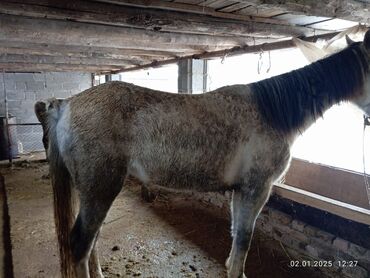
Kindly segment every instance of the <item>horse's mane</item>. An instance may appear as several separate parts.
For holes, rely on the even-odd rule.
[[[349,47],[335,54],[297,70],[251,84],[254,99],[257,103],[260,112],[268,123],[273,127],[284,132],[289,132],[293,130],[299,130],[304,123],[307,116],[313,116],[315,119],[323,114],[324,110],[329,106],[343,100],[347,100],[363,86],[365,75],[369,70],[367,58],[361,49],[360,43],[354,43]]]

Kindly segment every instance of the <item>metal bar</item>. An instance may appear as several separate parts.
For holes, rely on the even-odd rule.
[[[6,134],[8,141],[8,158],[10,163],[12,163],[12,153],[11,140],[9,128],[9,123],[8,106],[7,93],[5,85],[5,72],[4,70],[2,75],[3,83],[4,98],[5,110],[5,115],[6,133],[8,134]]]
[[[208,62],[207,60],[203,60],[203,89],[203,93],[207,92],[207,85],[208,69]]]
[[[296,47],[292,39],[269,43],[265,43],[257,45],[251,45],[239,46],[228,49],[216,51],[208,52],[180,57],[170,59],[161,61],[155,61],[151,63],[143,65],[126,68],[123,68],[119,70],[111,71],[112,74],[114,74],[150,68],[154,68],[159,67],[165,65],[176,63],[183,60],[190,59],[208,59],[245,54],[250,53],[256,53],[262,51],[278,50],[281,49]],[[320,38],[323,39],[330,39],[340,32],[334,32],[321,35],[307,37],[303,38],[306,41],[315,41]]]

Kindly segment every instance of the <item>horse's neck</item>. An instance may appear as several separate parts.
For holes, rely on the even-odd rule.
[[[323,113],[333,105],[344,100],[349,100],[355,97],[363,86],[364,80],[364,72],[368,71],[367,61],[359,48],[350,48],[327,58],[300,69],[252,84],[250,86],[259,111],[265,120],[275,129],[285,134],[296,135],[301,133],[320,117]]]

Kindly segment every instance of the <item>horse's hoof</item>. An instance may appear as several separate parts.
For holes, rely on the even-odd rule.
[[[143,186],[141,188],[141,196],[143,200],[149,203],[153,202],[156,199],[157,195],[149,190],[147,187]]]

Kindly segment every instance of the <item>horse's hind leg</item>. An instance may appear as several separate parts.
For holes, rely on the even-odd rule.
[[[124,175],[121,173],[114,175],[114,171],[102,173],[102,171],[98,171],[93,175],[96,179],[92,180],[88,177],[85,182],[90,181],[85,184],[78,184],[77,187],[80,194],[80,210],[70,236],[72,253],[75,263],[77,277],[89,278],[89,270],[88,261],[98,235],[100,228],[113,201],[120,191],[123,185]]]
[[[264,205],[268,197],[271,185],[269,184],[257,184],[259,185],[247,186],[242,186],[233,192],[231,208],[232,212],[232,238],[233,236],[232,248],[228,259],[226,265],[228,272],[228,278],[240,278],[245,277],[244,272],[244,266],[253,233],[256,218]]]
[[[99,258],[96,245],[99,234],[99,232],[95,238],[94,243],[90,256],[89,263],[89,267],[90,277],[104,277],[102,272],[99,260]]]

